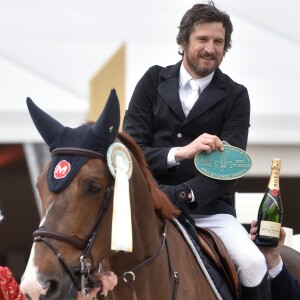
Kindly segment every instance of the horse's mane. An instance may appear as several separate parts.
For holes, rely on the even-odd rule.
[[[129,135],[124,132],[118,134],[118,139],[130,150],[137,161],[142,172],[147,182],[150,192],[151,196],[154,206],[157,211],[163,218],[170,219],[179,215],[181,213],[178,209],[171,201],[168,197],[158,186],[151,173],[149,169],[142,151],[133,139]]]

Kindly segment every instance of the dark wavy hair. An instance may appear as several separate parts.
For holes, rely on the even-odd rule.
[[[186,12],[182,18],[180,23],[179,30],[176,40],[178,45],[187,44],[189,40],[190,33],[194,30],[194,26],[198,24],[204,23],[221,22],[225,30],[225,36],[224,55],[231,47],[231,35],[233,31],[233,26],[231,22],[230,18],[228,14],[217,9],[214,4],[213,1],[209,1],[208,4],[196,4],[190,9]]]

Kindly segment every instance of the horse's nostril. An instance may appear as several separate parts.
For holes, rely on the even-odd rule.
[[[57,281],[53,280],[52,280],[48,282],[49,284],[48,292],[52,294],[53,293],[57,290],[58,286],[59,285]]]
[[[58,281],[54,280],[48,280],[46,286],[47,286],[47,290],[46,295],[41,295],[39,298],[39,300],[52,299],[58,299],[58,298],[60,291],[60,285]]]

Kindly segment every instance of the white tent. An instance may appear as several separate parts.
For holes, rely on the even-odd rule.
[[[0,58],[1,81],[0,98],[0,139],[1,143],[20,143],[39,142],[41,139],[33,124],[27,109],[26,102],[26,98],[29,97],[41,108],[64,124],[71,127],[76,126],[85,120],[88,108],[88,103],[81,97],[77,96],[38,74],[30,72],[21,66],[12,63],[8,60]]]

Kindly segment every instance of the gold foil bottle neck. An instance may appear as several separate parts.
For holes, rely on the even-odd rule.
[[[273,168],[275,169],[279,169],[280,171],[281,165],[281,159],[277,158],[273,158],[272,163],[272,167],[271,165],[272,170]]]

